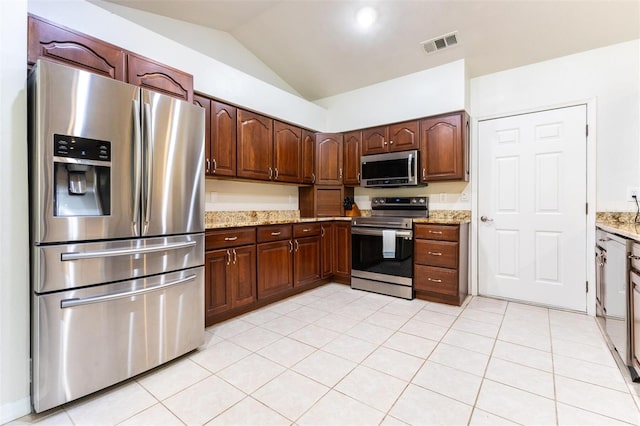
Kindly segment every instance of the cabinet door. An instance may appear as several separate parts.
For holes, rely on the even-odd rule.
[[[322,223],[321,227],[321,266],[322,264],[321,273],[321,278],[328,278],[334,275],[335,271],[334,267],[335,249],[335,240],[334,236],[335,232],[335,225],[332,223]]]
[[[362,130],[362,154],[366,155],[384,153],[388,151],[388,126],[381,126]]]
[[[321,268],[320,257],[321,251],[320,240],[320,236],[314,236],[312,237],[299,238],[294,241],[294,286],[300,286],[314,282],[320,279],[321,275]]]
[[[301,129],[297,127],[274,120],[274,137],[273,141],[274,171],[273,180],[281,182],[299,183],[302,181],[301,158],[302,151],[301,140]]]
[[[208,98],[194,93],[194,104],[199,106],[205,109],[205,175],[211,175],[213,170],[212,166],[211,139],[211,124],[212,120],[211,107],[211,100]]]
[[[344,156],[343,160],[344,164],[344,185],[360,185],[360,167],[361,145],[361,139],[362,135],[360,131],[352,131],[344,134]]]
[[[210,322],[210,318],[231,308],[232,304],[232,297],[229,282],[232,278],[229,269],[231,262],[231,249],[222,249],[218,250],[205,252],[205,320],[208,325]]]
[[[234,267],[234,278],[231,291],[233,308],[253,303],[256,299],[256,250],[255,245],[233,248],[232,259],[232,263]]]
[[[97,39],[70,30],[33,16],[28,16],[28,64],[33,65],[40,58],[92,72],[116,80],[125,81],[125,52],[119,48]]]
[[[212,100],[211,103],[211,162],[211,174],[217,176],[236,176],[236,142],[237,128],[236,124],[237,116],[237,109],[232,106]]]
[[[315,167],[315,157],[316,145],[315,134],[307,130],[303,129],[301,134],[302,142],[302,183],[308,184],[312,184],[316,182]]]
[[[422,120],[420,124],[421,132],[421,168],[422,180],[426,182],[440,180],[462,180],[467,178],[465,159],[466,144],[463,135],[462,112],[456,114]]]
[[[258,244],[257,248],[258,252],[257,257],[257,296],[259,300],[279,293],[293,287],[293,258],[292,254],[293,248],[293,242],[289,240]]]
[[[349,282],[351,277],[351,265],[352,261],[351,250],[351,222],[335,222],[335,277],[344,281]]]
[[[343,176],[343,134],[328,134],[320,133],[316,135],[316,184],[325,185],[341,185]]]
[[[635,271],[631,271],[630,276],[631,302],[632,310],[631,314],[632,328],[632,341],[631,345],[632,349],[632,361],[635,367],[640,369],[640,276]]]
[[[127,82],[141,87],[153,91],[184,100],[191,103],[193,102],[193,76],[182,71],[167,66],[135,54],[131,53],[127,53]]]
[[[389,126],[389,151],[404,151],[416,149],[419,149],[419,125],[418,121],[410,121],[408,122],[393,124]]]
[[[273,170],[272,166],[273,162],[272,150],[273,133],[272,135],[273,120],[264,116],[240,109],[237,112],[237,176],[255,179],[266,180],[270,180],[273,176]]]

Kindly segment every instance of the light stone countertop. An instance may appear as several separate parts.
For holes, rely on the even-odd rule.
[[[640,223],[616,223],[596,222],[596,227],[597,227],[607,232],[613,233],[624,237],[636,240],[638,242],[640,242]]]

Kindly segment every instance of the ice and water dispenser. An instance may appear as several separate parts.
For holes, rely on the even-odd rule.
[[[111,215],[111,142],[92,139],[54,134],[54,141],[54,216],[100,216]]]

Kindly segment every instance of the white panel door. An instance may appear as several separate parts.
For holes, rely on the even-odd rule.
[[[586,312],[586,105],[576,106],[483,121],[479,122],[479,199],[478,248],[479,294],[487,295]]]

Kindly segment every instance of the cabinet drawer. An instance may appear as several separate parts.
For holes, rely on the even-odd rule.
[[[275,225],[261,226],[257,228],[257,239],[258,243],[264,242],[284,240],[285,239],[291,239],[292,232],[291,229],[291,225],[285,224],[287,225]]]
[[[316,222],[317,223],[311,223],[297,224],[293,225],[293,234],[294,238],[298,238],[303,237],[319,235],[321,231],[321,224]]]
[[[414,278],[413,282],[415,291],[425,291],[444,294],[454,296],[458,296],[458,271],[456,270],[435,267],[420,265],[415,265]]]
[[[640,244],[636,243],[632,244],[632,252],[631,265],[632,269],[636,269],[635,270],[640,272]]]
[[[210,230],[206,232],[205,241],[205,250],[211,250],[221,248],[238,246],[248,244],[254,244],[256,241],[256,227],[247,227],[245,228],[235,228],[220,230]]]
[[[449,241],[459,241],[459,225],[444,225],[422,224],[416,224],[415,229],[415,238]]]
[[[441,241],[425,240],[421,240],[415,239],[414,253],[415,263],[424,265],[435,266],[454,269],[458,267],[458,243]]]

